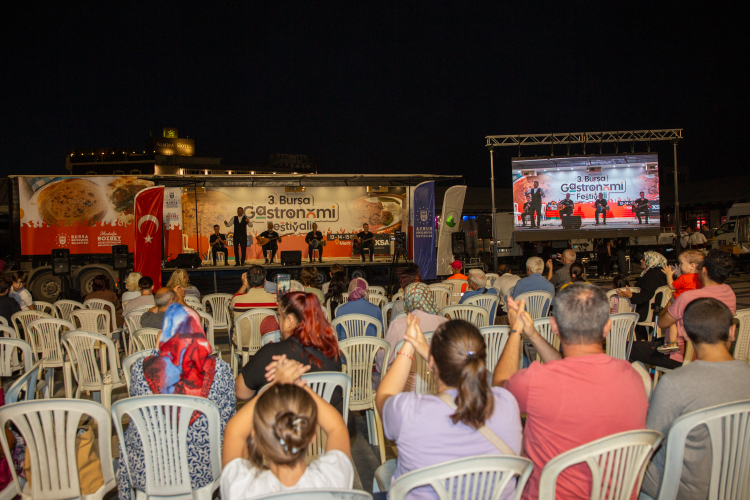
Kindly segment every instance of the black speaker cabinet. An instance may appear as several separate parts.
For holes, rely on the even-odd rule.
[[[562,224],[562,229],[580,229],[582,223],[581,216],[575,215],[566,216],[561,218]]]
[[[281,251],[280,253],[281,265],[296,265],[298,266],[302,264],[302,252],[298,250],[294,251]]]
[[[199,254],[195,253],[181,253],[174,259],[168,262],[165,267],[172,268],[196,268],[201,266],[201,259]]]
[[[487,215],[479,215],[476,220],[477,220],[477,237],[481,239],[488,239],[492,237],[492,217]]]
[[[452,254],[461,254],[466,252],[465,236],[465,232],[455,232],[451,234],[452,246]]]
[[[53,249],[52,252],[53,271],[53,275],[66,275],[70,274],[71,270],[70,261],[70,253],[69,249]]]
[[[112,245],[113,265],[114,270],[126,270],[129,268],[128,263],[128,245]]]

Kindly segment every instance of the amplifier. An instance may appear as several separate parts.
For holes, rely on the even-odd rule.
[[[302,264],[302,251],[297,250],[295,251],[281,251],[280,253],[281,265],[296,265],[298,266]]]

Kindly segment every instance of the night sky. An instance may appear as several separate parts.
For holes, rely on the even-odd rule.
[[[420,173],[461,174],[473,186],[489,185],[489,157],[483,137],[493,134],[684,128],[684,139],[678,148],[679,165],[689,167],[691,179],[744,173],[748,128],[748,30],[745,17],[725,5],[654,2],[511,2],[400,3],[316,2],[289,4],[275,1],[272,6],[183,2],[140,3],[122,2],[58,8],[38,3],[6,8],[2,19],[2,118],[0,166],[3,174],[64,174],[64,156],[74,148],[107,147],[143,148],[148,137],[171,125],[195,141],[198,156],[223,156],[226,165],[264,165],[271,153],[308,154],[316,159],[321,173]],[[519,154],[516,148],[496,154],[498,186],[510,186],[510,156]],[[652,147],[660,151],[662,167],[671,168],[671,146]],[[522,155],[549,155],[549,148],[523,149]]]

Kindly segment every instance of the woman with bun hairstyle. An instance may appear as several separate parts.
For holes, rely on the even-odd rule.
[[[585,269],[581,263],[575,262],[569,267],[570,282],[564,285],[559,289],[561,290],[570,285],[574,283],[582,283],[586,284],[590,283],[586,280]]]
[[[283,341],[267,344],[260,349],[242,369],[240,374],[235,378],[237,399],[248,400],[267,383],[265,376],[267,366],[273,361],[273,357],[282,355],[306,365],[310,365],[312,371],[341,371],[341,360],[338,354],[338,340],[330,324],[326,319],[316,296],[312,293],[290,292],[281,297],[278,303],[279,329]],[[332,399],[332,403],[336,404],[338,400]]]
[[[426,340],[419,326],[419,318],[409,313],[404,344],[378,387],[375,403],[382,418],[385,436],[397,443],[399,459],[387,461],[383,466],[392,471],[393,480],[408,472],[451,460],[478,455],[499,455],[502,451],[477,430],[485,426],[498,437],[516,454],[520,454],[522,443],[522,428],[518,403],[511,393],[499,387],[491,387],[489,383],[490,374],[485,363],[487,353],[483,338],[475,326],[463,320],[452,320],[442,324],[434,331],[430,345]],[[438,395],[419,394],[412,392],[402,392],[415,356],[420,356],[429,362],[430,371],[436,378]],[[409,500],[436,498],[432,487],[422,487],[411,491],[408,496]],[[515,485],[514,481],[500,498],[511,499]]]
[[[311,368],[283,355],[277,356],[267,368],[266,380],[272,384],[258,396],[242,407],[226,426],[223,443],[221,489],[223,500],[245,500],[266,494],[299,489],[352,489],[354,474],[350,451],[350,440],[346,425],[338,411],[306,386],[300,377]],[[307,466],[305,459],[308,445],[315,437],[317,424],[327,433],[325,453]]]

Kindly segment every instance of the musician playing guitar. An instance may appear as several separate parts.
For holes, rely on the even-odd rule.
[[[643,224],[641,219],[642,215],[645,216],[646,224],[649,223],[648,219],[649,217],[650,201],[645,198],[645,192],[639,192],[640,197],[633,202],[632,207],[633,212],[638,219],[639,224]]]
[[[258,243],[262,245],[262,249],[265,260],[265,264],[269,264],[268,252],[271,251],[270,262],[272,265],[278,249],[278,244],[281,240],[282,236],[273,229],[273,222],[268,221],[267,224],[267,230],[263,232],[256,238]]]
[[[319,262],[323,263],[322,262],[323,246],[325,245],[325,241],[323,239],[323,234],[319,231],[316,223],[313,223],[312,227],[312,231],[308,232],[305,238],[305,241],[308,245],[308,250],[309,262],[312,263],[313,261],[313,250],[317,249],[319,253]]]
[[[374,248],[374,234],[369,231],[369,225],[366,223],[363,224],[363,230],[358,233],[354,238],[355,253],[358,252],[361,256],[362,262],[365,262],[365,258],[364,249],[369,248],[370,262],[373,262]]]

